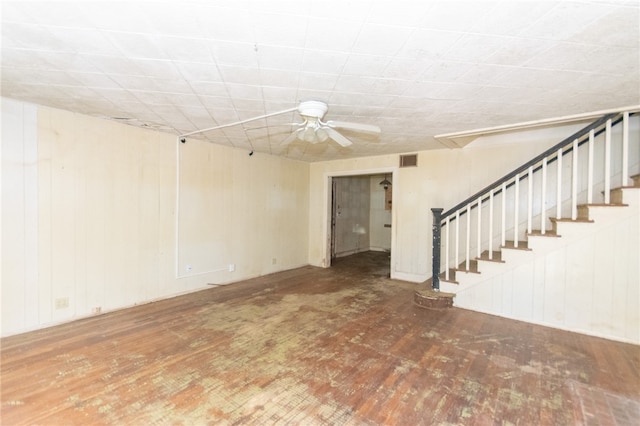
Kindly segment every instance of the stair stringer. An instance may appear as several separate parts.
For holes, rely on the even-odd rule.
[[[588,206],[590,222],[557,221],[553,224],[558,236],[528,235],[528,250],[501,248],[503,262],[478,261],[478,273],[456,272],[457,285],[442,280],[440,290],[456,294],[454,306],[505,317],[612,339],[640,344],[640,188],[622,188],[622,198],[627,207]]]

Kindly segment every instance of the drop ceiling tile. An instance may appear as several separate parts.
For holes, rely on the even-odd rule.
[[[634,7],[620,7],[600,16],[589,25],[585,27],[580,31],[572,35],[568,40],[572,42],[592,44],[602,46],[616,46],[633,48],[637,49],[640,48],[640,11],[638,7],[640,3],[636,1]]]
[[[390,58],[386,56],[372,55],[365,55],[351,54],[344,65],[342,73],[346,75],[375,76],[381,75],[390,62]]]
[[[338,78],[338,74],[326,74],[307,72],[303,72],[305,73],[300,73],[300,75],[298,83],[298,87],[303,90],[314,90],[331,91],[335,86]]]
[[[240,2],[232,7],[221,5],[217,0],[215,4],[209,3],[201,5],[202,9],[198,15],[192,16],[198,24],[207,38],[218,41],[227,41],[237,43],[247,43],[252,44],[256,42],[253,30],[253,23],[250,15],[250,11],[242,7]]]
[[[163,47],[158,42],[158,40],[151,35],[138,33],[112,32],[106,32],[105,35],[125,56],[136,59],[153,59],[166,60],[171,59],[164,51]]]
[[[259,85],[261,81],[260,71],[255,68],[246,67],[226,66],[220,65],[218,69],[222,78],[225,83],[233,83],[253,85]]]
[[[327,101],[333,92],[329,91],[315,89],[299,88],[297,91],[297,99],[302,101],[303,100],[322,100]]]
[[[356,24],[351,21],[346,21],[339,18],[333,19],[327,19],[311,17],[308,22],[308,27],[305,39],[305,45],[306,49],[333,51],[334,52],[350,52],[356,41],[360,30],[360,24]]]
[[[297,90],[293,87],[263,87],[263,97],[266,102],[272,101],[281,102],[285,102],[293,104],[297,101]]]
[[[413,27],[420,25],[424,20],[426,15],[432,7],[432,2],[426,1],[404,0],[397,0],[393,1],[383,1],[371,2],[371,8],[367,16],[367,22],[378,24],[382,24]]]
[[[260,84],[264,87],[295,87],[297,83],[299,76],[298,72],[282,70],[268,69],[260,69]]]
[[[226,97],[228,94],[226,87],[223,82],[212,82],[194,81],[190,81],[189,83],[194,93],[204,96]]]
[[[86,53],[98,55],[116,55],[120,52],[118,48],[105,33],[88,28],[72,28],[48,27],[49,33],[65,46],[65,50],[69,50],[80,53]]]
[[[210,42],[204,39],[191,37],[157,36],[154,36],[151,40],[158,50],[162,51],[166,54],[166,58],[176,61],[184,61],[208,63],[213,63],[214,61],[210,48]]]
[[[220,65],[245,66],[258,66],[258,58],[256,45],[252,43],[240,42],[235,42],[212,40],[209,44],[210,51],[212,52],[215,62]]]
[[[262,91],[260,86],[226,83],[226,85],[229,95],[233,100],[238,99],[243,99],[262,100]]]
[[[231,98],[227,96],[223,97],[211,96],[207,96],[199,95],[200,103],[206,108],[211,111],[214,110],[233,110],[234,108],[233,102]]]
[[[395,56],[403,46],[413,31],[411,28],[385,25],[371,24],[364,24],[356,41],[352,49],[353,53]]]
[[[299,71],[302,65],[304,54],[304,49],[275,46],[258,45],[257,50],[258,61],[260,69],[274,69]]]
[[[558,42],[550,40],[525,38],[519,37],[512,37],[504,42],[502,46],[485,58],[483,62],[489,64],[516,66],[520,66],[537,55],[553,47]]]
[[[116,89],[120,87],[120,85],[108,76],[104,74],[100,73],[72,72],[68,72],[72,77],[81,84],[85,86],[90,87],[94,89]]]
[[[130,31],[161,35],[190,38],[200,37],[202,30],[200,26],[200,22],[195,17],[199,16],[204,10],[203,5],[191,2],[187,3],[172,1],[165,1],[161,2],[156,1],[152,2],[134,2],[122,3],[122,7],[119,12],[120,14],[131,13],[126,11],[126,9],[130,3],[134,3],[138,8],[139,18],[126,25],[137,24],[141,28],[135,29],[130,29]]]
[[[132,61],[133,65],[140,71],[142,75],[154,78],[169,79],[184,79],[177,67],[172,61],[164,60],[142,59],[137,59]]]
[[[96,88],[95,90],[100,96],[113,102],[119,104],[124,102],[135,103],[140,102],[132,93],[127,90],[118,88]]]
[[[463,74],[456,79],[456,82],[468,84],[486,85],[496,83],[494,84],[499,84],[500,80],[506,75],[511,72],[512,67],[508,67],[499,65],[490,65],[478,64],[473,66],[472,66]]]
[[[74,27],[80,23],[87,22],[87,16],[79,5],[72,2],[63,3],[42,1],[36,2],[2,1],[2,19],[9,21],[29,21],[38,24],[49,24],[54,23],[59,26]]]
[[[541,17],[552,9],[555,3],[550,1],[521,1],[504,0],[497,2],[486,2],[486,11],[481,18],[474,21],[470,26],[468,31],[473,33],[489,35],[512,35],[517,34],[524,28]]]
[[[206,63],[188,62],[175,62],[175,64],[186,81],[203,82],[221,82],[222,79],[215,65]]]
[[[339,19],[356,23],[364,21],[371,7],[371,2],[364,2],[360,0],[324,0],[321,2],[312,1],[309,12],[311,16],[319,18]]]
[[[423,60],[432,60],[439,59],[462,37],[462,33],[427,29],[418,29],[413,31],[399,51],[397,56],[410,59]]]
[[[155,91],[130,90],[131,94],[135,96],[141,103],[148,105],[152,108],[159,114],[159,106],[170,106],[174,105],[175,99],[171,94]]]
[[[47,51],[72,52],[73,50],[52,34],[47,27],[31,23],[19,22],[3,22],[0,29],[3,41],[2,48],[18,47],[28,49],[32,49],[40,51]],[[11,46],[4,43],[4,38],[13,39],[16,46]]]
[[[465,34],[449,49],[444,53],[443,58],[449,60],[455,60],[467,62],[481,62],[491,55],[500,50],[509,43],[509,38],[502,36],[490,36],[471,34]]]
[[[198,96],[194,94],[184,93],[174,93],[164,92],[169,96],[171,100],[171,104],[183,107],[184,106],[195,107],[199,107],[202,105]]]
[[[393,57],[380,76],[387,78],[413,81],[419,79],[422,73],[437,62],[430,60],[416,59],[412,59],[400,57]]]
[[[96,69],[104,73],[109,74],[143,75],[142,71],[137,67],[134,61],[122,56],[112,56],[94,55],[84,54],[82,57],[86,62],[96,67]]]
[[[303,48],[305,40],[304,37],[307,31],[307,19],[303,16],[294,16],[286,14],[267,13],[258,11],[252,13],[253,30],[255,37],[255,42],[259,45],[285,46]]]
[[[418,81],[423,82],[451,82],[456,81],[463,75],[471,70],[474,66],[473,64],[465,62],[451,61],[438,61],[424,71],[419,77]]]
[[[584,28],[594,21],[607,13],[609,6],[595,2],[577,2],[565,1],[563,2],[557,2],[554,8],[538,19],[531,22],[519,35],[524,37],[539,38],[544,38],[556,40],[566,40],[577,34],[581,34]]]
[[[524,63],[524,66],[530,68],[555,69],[560,69],[580,71],[586,68],[594,58],[592,54],[595,49],[593,45],[587,45],[571,43],[566,43],[562,42],[556,44],[551,48],[546,51],[540,53],[528,61]]]
[[[477,22],[482,20],[485,15],[489,13],[493,2],[489,1],[465,0],[458,0],[454,1],[435,1],[431,3],[432,6],[420,21],[419,26],[423,28],[451,31],[467,31]]]
[[[345,64],[348,59],[348,54],[341,52],[330,52],[314,50],[307,50],[305,53],[303,62],[301,66],[301,71],[314,73],[331,74],[341,74]]]
[[[234,108],[217,108],[207,108],[212,118],[216,121],[215,125],[223,125],[227,123],[231,123],[239,120],[237,113]],[[214,125],[210,126],[213,127]]]
[[[155,10],[147,4],[149,3],[135,1],[129,2],[103,2],[95,1],[81,2],[67,2],[74,5],[80,16],[74,18],[74,23],[65,26],[76,26],[80,28],[95,28],[103,30],[129,32],[144,33],[148,34],[153,33],[152,24],[153,21],[148,17],[150,10]],[[57,23],[62,23],[56,17],[53,21]]]
[[[47,69],[51,68],[49,63],[44,56],[35,51],[20,48],[16,49],[12,48],[3,48],[1,58],[3,64],[11,64],[12,67],[27,68],[34,68]]]

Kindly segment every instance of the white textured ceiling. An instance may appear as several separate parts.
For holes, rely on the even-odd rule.
[[[331,142],[314,145],[296,141],[288,147],[279,146],[298,119],[295,112],[200,135],[215,143],[308,161],[348,158],[442,148],[435,135],[640,104],[640,1],[450,1],[246,0],[208,1],[42,1],[2,1],[1,91],[3,96],[179,134],[296,107],[299,100],[317,99],[329,102],[326,119],[376,124],[383,129],[379,138],[344,132],[355,143],[345,149]]]

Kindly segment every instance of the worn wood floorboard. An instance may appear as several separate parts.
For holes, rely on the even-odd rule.
[[[430,311],[412,305],[414,284],[387,279],[388,254],[365,253],[344,258],[330,269],[306,267],[123,310],[1,340],[1,421],[2,425],[114,424],[121,425],[188,424],[345,424],[354,425],[485,424],[559,425],[588,424],[636,424],[640,418],[640,347],[457,309]]]

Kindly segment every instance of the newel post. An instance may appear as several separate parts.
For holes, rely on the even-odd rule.
[[[432,289],[439,292],[440,259],[441,251],[441,216],[444,208],[432,208],[431,210],[433,214],[432,235]]]

